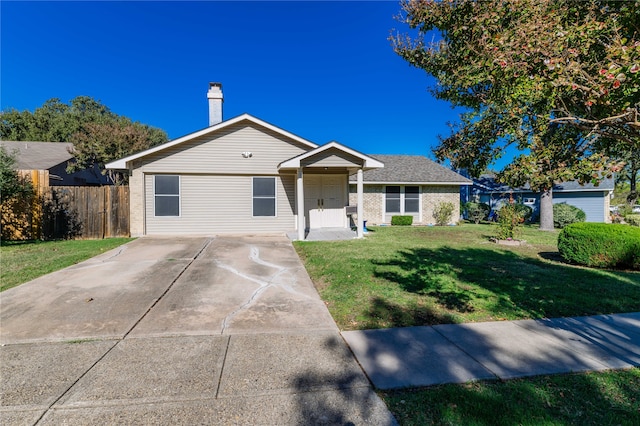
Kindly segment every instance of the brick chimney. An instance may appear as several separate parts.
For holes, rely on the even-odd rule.
[[[210,82],[208,91],[207,96],[209,104],[209,126],[215,125],[223,121],[222,110],[223,97],[222,90],[222,84],[217,82]]]

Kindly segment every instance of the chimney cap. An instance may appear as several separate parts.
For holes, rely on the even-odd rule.
[[[208,100],[209,99],[218,99],[222,100],[223,99],[222,88],[221,90],[222,84],[218,82],[210,82],[209,85],[209,89],[207,93]]]

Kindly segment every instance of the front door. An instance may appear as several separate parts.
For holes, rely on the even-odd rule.
[[[308,175],[304,174],[304,191],[306,228],[311,229],[334,227],[346,227],[345,198],[346,176],[340,175]]]

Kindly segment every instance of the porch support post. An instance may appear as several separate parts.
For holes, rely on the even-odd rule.
[[[363,196],[363,171],[361,167],[357,171],[357,238],[363,238],[364,234],[363,230],[364,228],[364,219]]]
[[[297,212],[297,222],[298,240],[303,241],[305,238],[305,225],[304,198],[303,177],[303,173],[302,168],[299,168],[297,172],[296,192]]]

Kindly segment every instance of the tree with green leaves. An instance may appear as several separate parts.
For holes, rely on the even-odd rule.
[[[33,187],[29,181],[19,176],[15,167],[16,163],[16,159],[14,154],[7,151],[4,146],[0,146],[0,200],[2,203],[14,197],[19,196],[25,197],[33,193]]]
[[[10,109],[0,113],[0,138],[5,140],[30,141],[69,142],[75,144],[72,153],[76,158],[68,167],[69,172],[85,169],[91,169],[97,164],[104,172],[104,164],[110,161],[151,147],[167,141],[167,135],[163,130],[140,123],[114,113],[106,106],[90,97],[78,96],[66,104],[55,98],[49,100],[33,112]],[[126,183],[126,176],[111,174],[114,183]]]
[[[49,99],[40,107],[31,112],[27,110],[21,111],[14,109],[9,109],[0,113],[0,136],[3,140],[26,141],[69,142],[72,135],[81,130],[86,123],[100,123],[109,122],[117,119],[118,115],[110,111],[108,107],[87,96],[79,96],[71,100],[69,104],[64,103],[58,98]]]
[[[422,69],[437,79],[437,85],[430,90],[437,97],[466,110],[459,123],[452,125],[452,134],[442,139],[434,154],[440,159],[449,159],[454,167],[467,169],[476,176],[502,155],[508,146],[515,146],[522,154],[497,177],[514,187],[528,182],[534,190],[542,192],[540,229],[553,229],[552,188],[554,183],[573,179],[596,183],[610,172],[620,170],[624,164],[620,156],[612,156],[613,150],[631,150],[638,142],[638,61],[640,57],[640,39],[638,35],[638,1],[628,2],[557,0],[489,0],[485,1],[457,0],[443,1],[413,0],[402,2],[402,20],[418,33],[391,37],[395,51],[412,65]]]
[[[74,158],[67,168],[69,172],[89,168],[96,164],[103,170],[105,163],[149,148],[167,141],[167,137],[164,131],[123,118],[102,123],[86,123],[82,129],[71,135],[70,142],[74,143],[72,153]],[[110,178],[116,184],[121,184],[127,181],[126,175],[109,171]]]

